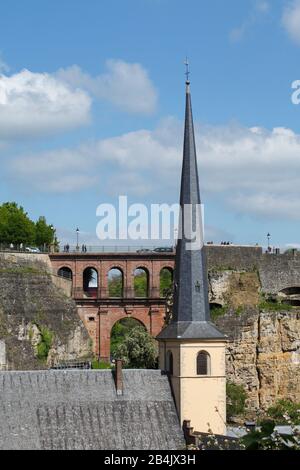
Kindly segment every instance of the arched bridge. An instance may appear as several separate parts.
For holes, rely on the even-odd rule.
[[[174,264],[174,253],[132,253],[56,253],[50,255],[52,266],[55,273],[72,280],[72,289],[73,297],[77,304],[78,312],[94,342],[95,352],[102,360],[107,360],[110,355],[110,336],[113,325],[122,318],[129,317],[139,320],[154,337],[159,333],[164,323],[165,311],[165,293],[172,283]]]

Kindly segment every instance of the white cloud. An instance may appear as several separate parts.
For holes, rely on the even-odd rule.
[[[148,76],[147,72],[140,64],[134,63],[130,64],[120,60],[110,60],[106,62],[107,72],[94,78],[84,72],[76,65],[66,69],[62,69],[53,74],[45,73],[34,73],[26,69],[12,75],[8,75],[8,67],[2,59],[0,54],[0,141],[12,141],[16,139],[38,137],[58,133],[87,124],[90,120],[91,96],[98,99],[108,101],[124,111],[134,113],[149,114],[155,111],[157,103],[157,93]]]
[[[288,34],[292,40],[296,43],[300,45],[300,0],[293,0],[288,3],[284,10],[282,18],[282,23]]]
[[[84,89],[99,99],[108,101],[120,109],[129,113],[150,114],[155,111],[157,104],[157,93],[150,79],[146,70],[138,63],[130,63],[120,60],[108,60],[106,63],[107,72],[97,76],[93,77],[82,71],[80,67],[76,65],[65,69],[60,69],[56,75],[59,79],[64,81],[74,87],[79,87]]]
[[[229,33],[229,38],[231,42],[237,42],[241,41],[244,37],[256,24],[261,18],[269,12],[271,7],[269,1],[265,0],[256,0],[253,5],[251,10],[247,18],[243,21],[241,25],[237,27],[232,29]]]
[[[42,191],[73,191],[99,185],[99,196],[125,194],[135,195],[139,200],[147,194],[153,201],[177,200],[179,186],[182,154],[182,124],[172,119],[166,119],[154,131],[142,130],[86,144],[74,149],[64,149],[15,159],[10,170],[16,179],[20,182],[30,183],[32,188]],[[220,127],[196,126],[197,146],[199,161],[199,172],[201,188],[205,191],[205,199],[215,198],[221,205],[226,204],[236,212],[281,218],[300,219],[300,136],[289,129],[275,128],[271,131],[257,127],[250,128],[234,125]]]
[[[0,77],[0,137],[4,140],[9,140],[20,137],[37,136],[58,132],[85,124],[89,121],[89,116],[91,101],[87,93],[78,89],[72,90],[70,86],[47,73],[33,73],[27,70],[24,70],[19,73],[9,76],[2,74]]]

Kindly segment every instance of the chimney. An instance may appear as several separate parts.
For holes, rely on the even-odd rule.
[[[122,364],[122,360],[118,359],[117,359],[115,363],[115,381],[116,391],[117,395],[123,395],[123,381]]]

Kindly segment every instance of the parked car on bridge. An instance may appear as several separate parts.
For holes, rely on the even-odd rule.
[[[136,252],[139,254],[143,254],[146,253],[144,254],[148,253],[152,253],[153,251],[152,249],[144,248],[140,248],[142,249],[138,249]]]
[[[40,249],[36,247],[26,247],[25,250],[26,252],[33,253],[41,253]]]
[[[174,251],[172,247],[158,247],[153,250],[153,251],[157,253],[173,253],[173,251]]]

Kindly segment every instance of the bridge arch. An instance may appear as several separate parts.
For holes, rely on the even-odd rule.
[[[173,267],[165,266],[161,268],[159,276],[159,285],[160,297],[165,297],[172,287],[173,283],[173,279],[174,273]]]
[[[97,269],[93,266],[89,266],[84,269],[82,276],[83,288],[83,290],[86,295],[93,297],[97,297],[97,292],[99,284],[99,276],[98,269]]]
[[[115,325],[121,322],[129,320],[130,321],[136,322],[137,326],[141,326],[146,330],[148,331],[147,327],[143,321],[141,319],[134,315],[129,316],[124,315],[122,316],[116,320],[114,322],[111,326],[111,331],[112,331]]]
[[[71,268],[71,267],[64,265],[58,269],[57,274],[60,277],[64,277],[62,278],[68,279],[72,281],[73,281],[73,272]]]
[[[148,298],[149,296],[150,278],[150,274],[148,268],[144,266],[138,266],[134,269],[133,274],[133,285],[134,297],[137,298]]]
[[[126,334],[127,334],[133,329],[137,327],[143,328],[145,331],[149,331],[146,326],[141,319],[134,316],[123,316],[114,322],[111,327],[110,332],[110,359],[117,359],[116,349],[122,342],[125,338]]]
[[[122,268],[118,266],[113,265],[109,270],[107,273],[108,297],[113,298],[120,298],[124,297],[124,272]]]

